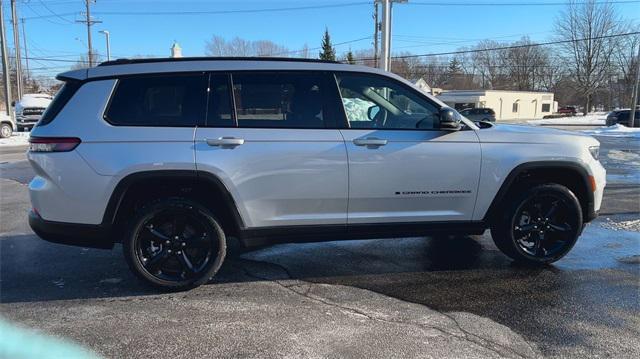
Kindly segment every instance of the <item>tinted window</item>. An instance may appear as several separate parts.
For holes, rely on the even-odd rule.
[[[206,78],[203,74],[193,75],[151,76],[144,77],[124,78],[119,80],[105,119],[114,125],[135,126],[194,126],[204,120],[206,108]]]
[[[73,96],[80,87],[81,83],[77,81],[70,81],[65,83],[57,93],[54,98],[45,111],[36,126],[43,126],[51,122],[64,107]]]
[[[322,75],[308,72],[303,73],[239,73],[233,75],[233,86],[236,115],[239,127],[269,127],[292,128],[325,128],[325,112],[324,99],[326,91]]]
[[[337,79],[346,115],[351,128],[415,129],[433,129],[438,128],[439,121],[438,108],[428,100],[418,95],[414,91],[398,82],[380,76],[344,73],[337,75]]]
[[[232,115],[232,103],[231,94],[229,86],[229,79],[228,75],[212,74],[210,78],[209,87],[208,113],[207,126],[212,127],[231,127],[235,126]]]

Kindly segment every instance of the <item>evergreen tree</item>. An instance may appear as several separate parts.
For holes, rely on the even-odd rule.
[[[321,60],[336,61],[335,50],[332,45],[329,33],[327,28],[326,27],[322,42],[322,50],[319,54],[319,57]]]
[[[346,56],[346,62],[349,64],[354,64],[356,63],[355,60],[353,53],[350,49]]]
[[[462,69],[460,61],[455,57],[450,60],[448,68],[448,71],[447,71],[449,75],[453,75],[462,73]]]

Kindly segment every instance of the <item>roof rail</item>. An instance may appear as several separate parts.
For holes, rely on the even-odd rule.
[[[128,64],[148,63],[169,62],[202,61],[272,61],[295,62],[327,63],[340,64],[338,61],[334,61],[315,59],[299,58],[279,57],[183,57],[179,58],[151,58],[131,59],[125,58],[108,61],[100,63],[98,66],[106,66]]]

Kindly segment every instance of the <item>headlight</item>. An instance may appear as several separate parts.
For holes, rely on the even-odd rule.
[[[589,151],[593,158],[597,161],[599,157],[599,152],[600,146],[591,146],[590,148],[589,146]]]

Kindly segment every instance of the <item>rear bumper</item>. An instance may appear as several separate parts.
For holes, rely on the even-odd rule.
[[[114,244],[111,234],[111,230],[105,226],[99,225],[78,224],[58,222],[47,221],[43,219],[36,213],[33,210],[29,212],[29,224],[33,231],[43,240],[55,243],[62,244],[94,248],[111,249]]]

